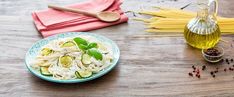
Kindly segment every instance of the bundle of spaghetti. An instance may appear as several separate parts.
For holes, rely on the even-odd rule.
[[[145,23],[147,30],[146,28],[146,32],[169,32],[169,33],[173,32],[178,33],[182,33],[184,30],[185,25],[193,18],[196,17],[197,13],[190,11],[183,10],[170,8],[166,8],[156,7],[160,10],[154,11],[150,11],[144,10],[146,11],[140,11],[139,14],[149,15],[152,16],[152,17],[148,19],[144,18],[135,18],[134,20],[142,21]],[[224,34],[234,34],[234,18],[232,18],[218,17],[220,16],[216,17],[218,24],[223,35]]]

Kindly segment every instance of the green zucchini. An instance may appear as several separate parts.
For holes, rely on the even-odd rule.
[[[83,64],[90,64],[91,62],[90,58],[91,60],[91,56],[90,56],[87,54],[83,54],[82,56],[82,60],[81,60]]]
[[[43,48],[41,51],[42,56],[46,56],[54,52],[53,51],[53,50],[49,48]]]
[[[71,67],[72,61],[73,61],[73,57],[66,55],[59,58],[59,60],[60,64],[64,67],[67,68]]]
[[[48,67],[40,67],[40,71],[42,75],[48,76],[52,76],[52,74],[48,71]]]
[[[75,74],[78,79],[81,79],[82,78],[78,71],[76,71]]]
[[[86,78],[92,76],[92,72],[88,70],[79,70],[77,73],[81,76],[79,77]]]
[[[63,43],[61,47],[70,47],[75,45],[74,42],[70,41],[65,42],[64,45]]]

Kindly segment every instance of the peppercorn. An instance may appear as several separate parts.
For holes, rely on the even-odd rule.
[[[220,62],[223,62],[224,60],[225,59],[221,59]]]
[[[227,59],[224,61],[229,62],[229,60]]]
[[[200,72],[200,70],[198,68],[197,71],[198,75]]]
[[[196,68],[193,64],[192,68],[195,70]]]
[[[210,48],[205,51],[205,52],[207,55],[216,56],[220,55],[221,53],[218,49],[212,48]]]
[[[226,72],[227,70],[225,67],[224,71]]]
[[[233,62],[234,60],[232,59],[229,61]]]
[[[196,77],[200,78],[202,76],[199,75]]]
[[[214,75],[214,72],[211,71],[210,74],[213,75]]]
[[[193,75],[191,72],[187,74],[190,76],[194,76]]]
[[[234,69],[230,67],[229,70],[232,71],[234,70]]]
[[[214,78],[217,76],[213,75],[211,76]]]
[[[206,68],[206,66],[204,64],[202,67],[203,72]]]

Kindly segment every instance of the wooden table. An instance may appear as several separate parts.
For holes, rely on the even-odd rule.
[[[29,73],[25,66],[24,61],[25,54],[29,47],[38,40],[42,39],[41,35],[36,30],[32,21],[31,14],[32,11],[46,9],[47,7],[47,3],[52,3],[60,5],[70,4],[86,0],[52,0],[47,2],[46,0],[0,0],[0,71],[0,96],[3,97],[131,97],[136,96],[140,97],[151,96],[149,97],[163,96],[180,97],[184,96],[193,97],[197,96],[216,97],[234,97],[234,72],[230,72],[226,73],[222,72],[217,74],[216,78],[212,78],[208,72],[217,67],[222,68],[229,65],[213,65],[205,62],[201,55],[200,50],[194,49],[187,45],[182,37],[163,37],[153,33],[148,33],[144,32],[144,27],[142,23],[131,20],[127,23],[97,30],[90,32],[105,36],[111,39],[117,43],[121,51],[121,55],[118,66],[109,73],[100,78],[85,83],[69,84],[58,84],[45,81],[38,78]],[[151,8],[148,6],[169,6],[179,8],[184,6],[190,2],[190,0],[125,0],[122,6],[125,12],[130,10],[137,11],[146,8]],[[220,0],[220,15],[229,17],[234,16],[234,1],[230,0]],[[219,43],[220,46],[224,46],[226,53],[225,57],[229,58],[234,57],[234,49],[230,45],[234,40],[233,35],[228,35],[226,36],[222,36],[223,39],[230,42],[229,44],[222,42]],[[192,71],[191,65],[201,66],[206,64],[208,69],[208,70],[202,72],[201,78],[189,77],[187,73]],[[135,16],[131,13],[126,13],[130,18]],[[195,8],[189,7],[186,9],[193,9]],[[141,16],[137,14],[136,16]]]

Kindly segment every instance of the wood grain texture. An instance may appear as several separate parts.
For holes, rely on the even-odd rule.
[[[121,55],[120,60],[116,68],[109,73],[98,79],[84,83],[72,84],[58,84],[45,81],[38,78],[29,73],[24,64],[25,53],[31,45],[42,38],[35,28],[32,21],[31,14],[32,11],[46,9],[48,3],[63,5],[76,3],[84,0],[52,0],[48,1],[44,0],[0,0],[0,71],[0,97],[158,97],[164,96],[169,97],[234,97],[234,72],[224,73],[218,74],[216,78],[211,78],[208,71],[209,71],[217,67],[222,68],[228,65],[213,65],[205,62],[201,56],[200,50],[194,49],[186,45],[183,37],[162,37],[155,33],[148,33],[144,32],[144,27],[142,23],[134,21],[130,19],[128,23],[118,25],[89,32],[105,36],[111,39],[117,43],[121,51]],[[148,6],[166,6],[180,8],[192,1],[190,0],[125,0],[122,7],[125,11],[136,11],[151,8]],[[220,9],[219,14],[223,16],[232,17],[234,16],[234,1],[230,0],[220,0]],[[187,73],[191,70],[191,66],[195,64],[201,66],[206,63],[209,68],[207,71],[203,72],[201,79],[193,78],[189,77]],[[222,42],[218,43],[225,48],[226,57],[234,57],[234,49],[228,44]],[[221,37],[234,45],[234,39],[233,35],[225,35]],[[126,13],[130,18],[135,16],[131,13]],[[193,7],[189,7],[186,9],[194,9]],[[141,17],[138,13],[136,17]]]

